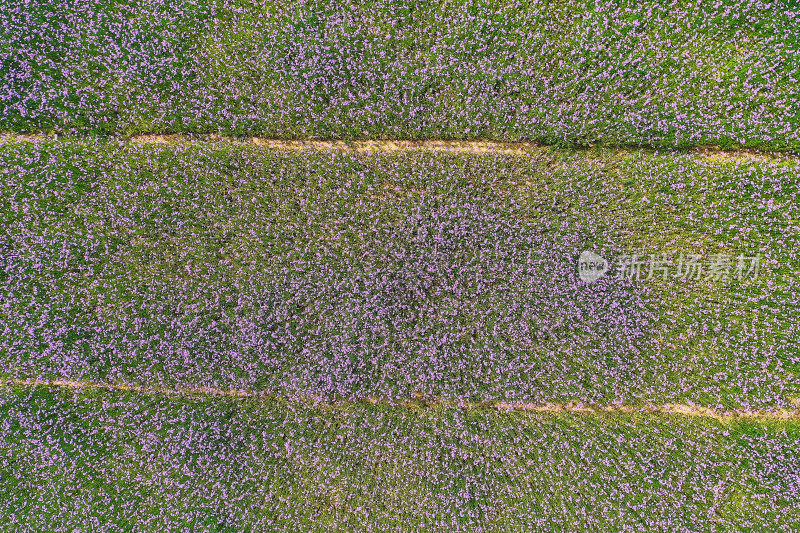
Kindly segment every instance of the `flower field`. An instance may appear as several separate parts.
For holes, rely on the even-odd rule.
[[[485,0],[434,1],[400,0],[353,1],[147,0],[136,2],[82,0],[19,2],[3,0],[0,6],[0,116],[6,129],[66,133],[212,132],[287,138],[423,138],[529,140],[573,146],[612,144],[673,147],[706,144],[787,150],[800,148],[800,109],[796,87],[800,79],[800,9],[794,0],[694,2],[687,1]]]
[[[444,154],[427,151],[376,152],[276,150],[235,142],[131,143],[42,140],[7,142],[0,153],[7,176],[3,183],[6,268],[2,286],[6,332],[0,344],[0,361],[7,377],[84,379],[123,383],[267,390],[283,396],[408,398],[413,393],[470,401],[692,402],[709,407],[760,409],[789,406],[800,393],[800,361],[796,345],[798,317],[798,204],[797,163],[789,157],[711,160],[699,155],[616,154],[611,151],[582,154],[544,148],[530,155]],[[612,254],[641,250],[642,254],[684,251],[708,256],[719,251],[763,256],[763,268],[756,279],[603,279],[591,284],[577,279],[577,256],[586,247]]]
[[[645,532],[798,532],[800,520],[800,9],[796,0],[644,0],[343,0],[141,0],[0,1],[0,532]]]
[[[256,399],[151,395],[85,389],[82,393],[53,389],[4,387],[0,392],[0,474],[0,508],[8,531],[76,531],[101,523],[104,531],[377,531],[795,531],[799,525],[800,453],[796,445],[800,432],[797,421],[772,423],[741,420],[724,423],[676,416],[491,413],[450,409],[397,409],[359,404],[337,407]]]

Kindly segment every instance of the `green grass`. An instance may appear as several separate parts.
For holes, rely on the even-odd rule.
[[[0,353],[3,375],[253,388],[286,392],[292,378],[315,390],[333,369],[301,350],[325,339],[351,350],[346,375],[360,379],[349,394],[407,396],[419,388],[427,394],[488,399],[516,398],[532,401],[694,402],[706,406],[767,408],[800,396],[797,335],[797,162],[786,158],[714,159],[683,153],[537,150],[531,155],[457,155],[420,152],[361,154],[283,151],[226,143],[159,145],[68,141],[3,144],[0,158],[10,177],[0,187],[6,241],[19,256],[16,279],[6,272],[6,303],[0,315],[8,327]],[[741,281],[633,282],[618,295],[622,306],[647,305],[651,325],[635,327],[646,335],[633,343],[639,352],[626,352],[624,339],[569,314],[560,328],[527,347],[513,341],[517,328],[536,317],[511,305],[537,284],[494,273],[495,286],[473,294],[479,304],[470,315],[455,292],[439,289],[424,300],[413,274],[403,270],[390,254],[403,241],[396,229],[411,225],[415,208],[436,209],[437,197],[499,209],[507,223],[522,222],[522,232],[538,232],[557,249],[574,255],[544,259],[572,263],[583,248],[618,253],[760,254],[764,260],[759,278]],[[358,274],[393,268],[410,293],[376,293],[404,327],[417,327],[437,337],[449,330],[452,347],[483,346],[505,354],[492,362],[471,351],[452,367],[437,366],[435,355],[402,347],[393,329],[369,335],[376,318],[355,291],[375,283]],[[477,245],[467,234],[454,264],[467,265]],[[570,293],[586,311],[590,288]],[[488,268],[509,254],[501,248],[486,258]],[[431,373],[432,382],[405,373],[410,367]],[[472,328],[475,335],[456,339],[455,328]],[[187,359],[171,351],[179,342],[190,351]],[[256,348],[259,339],[278,342],[265,352]]]
[[[404,409],[353,403],[332,407],[264,399],[147,395],[87,389],[80,393],[48,387],[3,387],[0,393],[0,512],[6,517],[0,531],[79,530],[97,522],[107,531],[351,531],[355,530],[434,531],[619,531],[626,527],[644,531],[790,531],[800,525],[796,472],[800,457],[794,444],[800,435],[797,422],[716,421],[672,416],[541,414],[432,408]]]

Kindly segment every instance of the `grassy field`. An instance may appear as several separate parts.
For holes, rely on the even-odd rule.
[[[263,399],[150,395],[89,389],[79,392],[42,387],[0,387],[0,509],[3,531],[81,531],[101,525],[106,532],[389,531],[579,532],[612,531],[686,532],[796,531],[800,524],[800,453],[796,445],[800,432],[798,422],[716,421],[678,416],[541,414],[429,408],[400,409],[354,403],[334,407]]]
[[[763,409],[786,407],[800,395],[800,353],[798,349],[798,163],[794,158],[746,155],[719,157],[694,153],[597,150],[582,152],[535,148],[528,155],[448,154],[426,151],[378,152],[279,150],[233,142],[151,143],[85,140],[9,141],[0,146],[0,167],[6,169],[0,192],[6,268],[0,286],[4,334],[0,339],[0,369],[5,377],[87,379],[111,382],[267,390],[279,395],[312,394],[328,398],[409,398],[413,393],[474,401],[693,403],[712,408]],[[609,275],[591,284],[578,279],[577,257],[586,248],[614,261],[624,254],[700,254],[705,264],[717,253],[762,257],[759,275],[741,280],[675,277],[631,279]]]
[[[145,132],[206,132],[286,138],[428,138],[530,140],[566,146],[621,145],[680,147],[702,144],[796,151],[800,145],[800,111],[796,88],[800,79],[798,2],[782,0],[769,3],[734,1],[709,2],[665,1],[628,2],[465,0],[428,2],[393,0],[341,2],[227,0],[223,1],[40,1],[23,9],[6,0],[0,6],[0,124],[1,130],[132,135]]]

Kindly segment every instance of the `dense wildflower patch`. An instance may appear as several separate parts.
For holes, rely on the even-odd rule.
[[[427,138],[529,140],[570,145],[631,144],[669,147],[707,144],[796,150],[800,144],[796,85],[800,82],[800,29],[797,2],[737,0],[715,2],[470,0],[423,2],[413,0],[345,1],[153,0],[131,3],[76,0],[22,4],[4,0],[0,11],[0,127],[16,131],[29,130],[74,133],[213,132],[286,138]]]
[[[361,154],[347,151],[288,151],[230,142],[159,144],[85,141],[39,141],[6,143],[0,152],[6,177],[2,185],[4,249],[1,366],[8,377],[84,379],[145,385],[205,386],[335,398],[407,398],[416,393],[453,400],[487,401],[694,402],[704,406],[755,409],[789,406],[798,395],[797,310],[797,168],[793,159],[761,157],[716,161],[697,155],[540,152],[536,155],[463,155],[411,152]],[[723,251],[763,257],[761,272],[756,279],[634,279],[607,277],[590,284],[578,279],[577,258],[587,248],[610,257],[625,253],[697,253],[705,257]]]
[[[82,392],[46,388],[0,388],[0,511],[14,531],[75,530],[95,522],[106,531],[499,531],[583,531],[666,530],[680,532],[711,530],[793,531],[800,522],[798,423],[718,422],[672,416],[499,413],[427,408],[401,410],[363,404],[337,407],[259,399],[155,396],[88,389]]]

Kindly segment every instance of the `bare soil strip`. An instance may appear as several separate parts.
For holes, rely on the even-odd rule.
[[[336,150],[360,152],[414,151],[422,150],[444,152],[486,154],[532,154],[543,153],[549,150],[549,146],[534,142],[506,142],[479,140],[473,141],[428,139],[416,141],[408,140],[290,140],[253,137],[236,138],[212,134],[150,134],[131,137],[127,142],[142,143],[161,143],[168,144],[188,142],[230,142],[266,146],[273,149],[319,150],[323,151]],[[712,144],[689,148],[687,152],[713,159],[730,159],[761,160],[778,158],[787,159],[797,159],[799,155],[792,152],[764,151],[752,149],[725,150]],[[0,133],[0,145],[21,141],[32,141],[50,139],[69,139],[75,137],[37,134]],[[655,148],[614,147],[609,149],[620,155],[637,152],[659,152]],[[592,151],[593,147],[588,149],[577,149],[576,152]]]
[[[734,410],[717,410],[690,404],[672,404],[637,406],[626,405],[621,403],[605,405],[587,404],[580,402],[558,403],[495,402],[442,402],[438,398],[426,397],[420,393],[414,393],[412,400],[400,401],[377,398],[370,398],[363,400],[322,401],[315,397],[306,397],[301,400],[324,404],[332,407],[357,404],[365,401],[373,405],[380,404],[410,408],[441,407],[496,410],[505,412],[512,411],[530,411],[548,413],[565,413],[588,414],[613,413],[672,415],[713,418],[722,422],[738,419],[773,420],[800,420],[800,398],[792,399],[795,409],[777,409],[766,411]],[[128,385],[87,381],[60,380],[10,379],[0,379],[0,386],[47,386],[73,390],[94,389],[114,390],[147,394],[170,394],[182,396],[221,396],[234,397],[277,398],[276,395],[263,391],[229,390],[204,387],[188,387],[174,388],[144,387]]]

